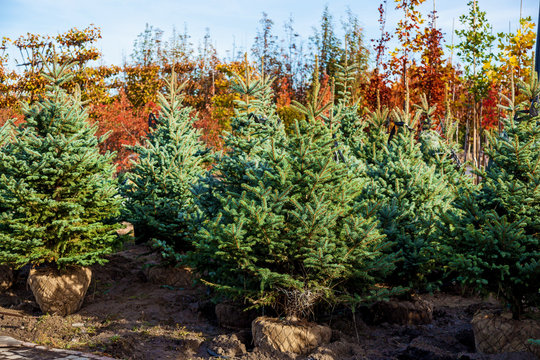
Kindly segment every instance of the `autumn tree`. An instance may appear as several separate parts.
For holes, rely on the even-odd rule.
[[[139,34],[134,42],[133,49],[131,56],[131,62],[124,64],[124,83],[126,95],[132,104],[136,107],[141,107],[150,102],[156,102],[158,92],[162,88],[163,84],[160,74],[161,70],[159,62],[162,50],[162,41],[163,31],[148,24],[146,24],[145,30]]]
[[[377,39],[371,39],[373,49],[375,53],[375,65],[369,75],[369,80],[363,89],[364,101],[363,105],[372,111],[380,110],[382,104],[388,106],[390,96],[387,84],[389,82],[387,70],[385,71],[388,66],[385,60],[385,54],[388,47],[388,43],[392,36],[386,29],[387,0],[383,0],[378,8],[379,16],[378,20],[380,33],[380,37]]]
[[[208,145],[215,148],[220,148],[222,142],[220,136],[227,122],[228,116],[221,112],[219,101],[225,99],[228,95],[228,87],[223,80],[225,75],[219,70],[222,63],[213,44],[209,29],[207,28],[203,40],[199,45],[198,53],[193,63],[194,69],[188,86],[192,89],[186,96],[185,103],[191,105],[198,113],[198,119],[193,125],[202,130],[201,138]],[[232,104],[228,105],[232,108]]]
[[[536,34],[534,30],[534,24],[531,20],[531,17],[520,18],[519,25],[515,32],[501,33],[497,33],[498,46],[499,52],[497,56],[497,62],[501,65],[492,67],[492,70],[488,74],[495,82],[499,83],[499,87],[510,97],[518,95],[517,87],[520,80],[526,82],[530,81],[533,56],[533,48],[535,44]],[[521,101],[526,100],[521,97]]]
[[[3,109],[6,109],[15,106],[17,102],[17,97],[15,91],[15,85],[16,73],[13,71],[8,69],[8,63],[9,57],[6,51],[8,43],[9,45],[10,40],[5,37],[1,39],[0,46],[0,111],[7,111]],[[2,114],[0,114],[0,126],[8,119],[4,119]]]
[[[417,7],[421,5],[426,0],[395,0],[397,10],[403,11],[403,15],[399,21],[396,30],[396,37],[399,42],[399,47],[394,50],[391,54],[392,58],[390,62],[389,68],[392,74],[401,78],[398,93],[401,93],[401,99],[403,100],[402,107],[407,114],[410,109],[409,105],[410,89],[410,79],[409,68],[414,65],[414,52],[417,51],[417,43],[416,41],[420,26],[424,21]]]
[[[488,76],[489,64],[493,57],[491,51],[495,38],[492,32],[492,27],[487,21],[485,12],[479,10],[476,0],[473,0],[468,2],[469,12],[459,17],[461,24],[466,28],[455,31],[461,41],[455,47],[462,63],[465,77],[468,83],[470,98],[469,96],[470,112],[466,123],[465,146],[465,158],[467,158],[467,154],[471,153],[471,144],[472,148],[473,159],[478,165],[479,154],[481,146],[480,125],[480,114],[482,110],[482,101],[486,96],[489,89],[490,82]],[[470,141],[471,124],[472,126],[472,145]]]
[[[66,90],[72,91],[78,86],[81,90],[82,101],[103,102],[111,101],[109,90],[118,85],[111,79],[120,71],[119,67],[113,66],[98,66],[94,67],[88,66],[90,62],[98,60],[101,55],[96,46],[96,42],[101,38],[101,30],[95,24],[83,29],[73,28],[56,36],[28,34],[15,39],[12,43],[18,50],[22,57],[18,64],[24,67],[24,71],[18,78],[16,92],[31,101],[44,94],[46,81],[41,74],[44,62],[50,62],[55,59],[61,63],[66,63],[70,61],[76,61],[75,71],[73,79],[63,85]]]
[[[97,136],[109,135],[99,145],[101,153],[114,152],[114,161],[117,167],[117,171],[123,172],[130,168],[133,151],[127,146],[132,146],[142,142],[148,131],[148,118],[150,112],[156,112],[155,106],[151,108],[136,109],[129,101],[124,91],[122,89],[119,94],[111,103],[105,104],[92,104],[90,111],[93,119],[97,124],[98,127]]]
[[[436,25],[437,16],[435,7],[430,15],[430,19],[429,24],[419,31],[415,41],[415,48],[421,55],[419,61],[411,66],[410,71],[411,84],[413,88],[414,102],[419,103],[422,96],[425,96],[427,103],[435,107],[433,118],[434,122],[443,117],[446,111],[445,104],[447,93],[447,87],[454,74],[454,68],[444,59],[444,53],[442,44],[443,40],[443,33]]]

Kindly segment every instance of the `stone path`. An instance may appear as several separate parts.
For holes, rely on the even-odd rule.
[[[31,343],[21,341],[5,336],[0,336],[0,360],[71,360],[115,360],[108,357],[85,353],[77,351],[58,349],[53,349]]]

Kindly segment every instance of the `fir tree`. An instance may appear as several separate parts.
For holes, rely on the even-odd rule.
[[[536,80],[531,80],[530,84],[522,84],[522,91],[529,100],[516,106],[506,99],[511,105],[506,108],[508,112],[515,115],[502,119],[504,130],[501,134],[489,134],[489,147],[485,150],[491,159],[485,171],[476,170],[483,181],[478,187],[471,187],[455,200],[460,212],[450,213],[444,216],[442,230],[447,238],[449,268],[458,274],[458,279],[473,286],[483,294],[494,293],[508,304],[515,319],[519,318],[527,305],[539,305],[540,251],[539,243],[540,225],[540,177],[538,171],[540,160],[540,129],[537,103],[532,101],[540,96],[540,88]]]
[[[197,223],[196,249],[191,255],[191,260],[205,281],[230,295],[246,299],[256,306],[270,305],[286,315],[306,315],[315,304],[323,299],[335,301],[347,283],[355,282],[357,293],[365,297],[373,288],[378,270],[383,273],[392,263],[380,254],[386,242],[377,231],[371,209],[354,201],[364,184],[356,175],[355,167],[337,157],[336,139],[324,121],[296,122],[295,131],[288,137],[284,136],[283,126],[274,115],[274,106],[267,95],[268,82],[262,77],[253,110],[257,112],[257,120],[251,122],[246,100],[240,104],[242,110],[237,113],[235,131],[226,138],[226,146],[231,149],[218,162],[209,176],[212,180],[203,187],[197,202],[204,215]],[[216,204],[208,212],[208,202],[202,201],[210,191]],[[253,89],[255,85],[246,82],[239,89]]]
[[[95,136],[97,127],[89,124],[87,114],[81,105],[79,91],[73,96],[68,95],[60,86],[73,78],[72,64],[59,65],[55,62],[51,65],[45,65],[48,73],[44,75],[49,84],[44,98],[30,106],[22,105],[26,121],[13,130],[14,134],[0,146],[0,263],[21,267],[28,263],[35,264],[48,263],[61,267],[72,265],[86,266],[95,263],[103,263],[105,255],[112,252],[117,238],[114,230],[116,226],[110,223],[118,214],[121,202],[113,175],[112,154],[100,155],[98,145],[103,140]]]
[[[160,112],[155,129],[151,128],[145,144],[131,147],[138,156],[133,168],[127,175],[127,180],[123,190],[126,197],[126,219],[133,223],[137,238],[141,241],[157,240],[156,245],[163,249],[163,257],[175,257],[175,253],[190,248],[190,243],[187,239],[187,217],[190,208],[193,204],[191,187],[205,171],[204,164],[207,152],[205,146],[200,140],[200,131],[193,127],[194,119],[191,115],[192,109],[183,105],[181,91],[184,85],[178,85],[174,71],[168,84],[168,94],[159,96]]]

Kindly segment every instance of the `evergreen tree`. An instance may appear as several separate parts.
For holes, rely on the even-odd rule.
[[[421,105],[415,105],[421,120],[420,129],[418,140],[420,144],[424,162],[429,165],[435,167],[440,176],[442,176],[449,186],[453,188],[455,193],[459,194],[461,187],[468,187],[472,185],[472,178],[465,174],[465,169],[462,165],[457,155],[459,145],[456,138],[454,140],[455,131],[458,124],[451,119],[442,119],[439,124],[441,129],[440,132],[435,130],[436,124],[434,117],[436,106],[429,106],[427,95],[421,95]]]
[[[55,63],[45,66],[48,71],[44,76],[49,83],[45,97],[37,103],[22,106],[26,121],[14,129],[13,136],[0,147],[0,263],[21,267],[28,263],[34,264],[49,263],[61,267],[72,265],[86,266],[95,263],[103,263],[105,254],[111,253],[116,242],[115,225],[109,222],[119,214],[121,199],[117,194],[112,154],[100,155],[98,145],[103,140],[95,136],[97,127],[87,121],[88,115],[82,107],[79,92],[71,97],[60,87],[73,77],[72,64],[59,65]]]
[[[277,36],[272,33],[274,22],[268,17],[267,13],[263,12],[262,17],[259,22],[261,27],[257,32],[254,43],[251,50],[254,58],[262,72],[266,74],[270,74],[274,76],[278,75],[281,71],[282,64],[281,63]]]
[[[288,137],[284,136],[283,126],[274,115],[274,107],[268,96],[268,83],[264,78],[257,81],[260,86],[253,110],[261,111],[255,118],[244,100],[240,105],[245,110],[237,113],[235,131],[226,138],[226,147],[231,148],[219,161],[209,175],[213,182],[206,182],[206,193],[212,192],[215,205],[210,212],[204,196],[198,197],[198,205],[205,214],[194,226],[200,227],[196,239],[196,250],[191,255],[191,260],[205,281],[230,295],[246,299],[256,306],[270,305],[286,315],[306,315],[315,304],[323,299],[335,301],[340,296],[337,290],[346,291],[345,284],[354,282],[356,292],[365,297],[375,285],[377,272],[391,267],[391,262],[380,254],[386,242],[378,232],[370,208],[354,201],[364,184],[356,175],[355,167],[337,157],[336,140],[325,121],[297,122],[294,133]],[[244,90],[256,87],[248,82],[239,87]]]
[[[151,128],[145,144],[131,147],[138,156],[133,168],[127,175],[127,180],[123,190],[126,199],[126,219],[133,223],[136,235],[139,241],[157,240],[156,245],[162,248],[164,257],[175,256],[175,252],[187,249],[190,243],[186,237],[186,217],[192,204],[191,187],[205,171],[204,166],[206,148],[200,140],[200,131],[193,128],[192,108],[183,106],[181,91],[184,86],[178,84],[174,71],[171,78],[167,83],[169,92],[165,95],[159,94],[160,113],[155,128]]]
[[[364,38],[363,29],[357,16],[348,8],[346,13],[346,17],[342,22],[342,26],[344,33],[344,41],[341,59],[339,59],[339,63],[336,67],[336,80],[340,76],[340,72],[345,71],[347,76],[351,78],[349,81],[350,90],[350,95],[353,100],[358,101],[361,96],[361,89],[368,81],[367,75],[369,56],[369,52],[364,43]],[[339,85],[337,81],[335,86]]]
[[[511,105],[506,109],[513,115],[502,120],[505,130],[500,134],[490,134],[489,139],[489,147],[485,151],[491,158],[485,171],[476,171],[483,181],[478,187],[472,187],[457,198],[456,205],[461,211],[447,214],[443,219],[442,229],[448,240],[448,248],[449,268],[458,274],[458,279],[473,286],[483,294],[494,293],[508,304],[515,319],[519,318],[527,305],[539,305],[540,251],[539,243],[540,225],[540,177],[538,171],[540,160],[540,129],[537,103],[532,101],[540,96],[540,88],[536,80],[531,80],[530,84],[522,84],[522,91],[529,100],[515,106],[507,99]]]
[[[416,141],[416,134],[414,130],[419,119],[419,112],[413,117],[398,110],[393,110],[390,135],[385,135],[385,128],[379,124],[386,116],[382,111],[374,114],[373,124],[379,126],[375,128],[370,127],[367,136],[371,140],[359,143],[355,153],[366,161],[366,175],[371,181],[360,196],[361,200],[369,199],[374,206],[378,206],[377,216],[380,230],[394,244],[385,251],[399,254],[395,271],[386,279],[392,284],[400,284],[418,290],[430,288],[438,281],[440,276],[434,255],[439,247],[434,237],[435,223],[440,215],[450,209],[455,193],[437,166],[425,161],[421,142]]]
[[[139,34],[134,42],[133,51],[131,55],[132,62],[136,65],[139,65],[143,67],[157,64],[161,59],[163,51],[162,45],[163,45],[162,39],[163,35],[163,31],[159,28],[155,28],[147,23],[143,32]]]
[[[342,58],[344,52],[341,45],[341,42],[336,35],[334,28],[333,17],[327,5],[325,7],[321,19],[320,29],[314,28],[314,34],[310,39],[314,48],[314,55],[320,60],[320,66],[322,70],[322,74],[326,74],[330,76],[335,76],[337,70],[336,66]]]
[[[194,192],[197,198],[198,215],[194,216],[193,224],[198,228],[206,219],[214,217],[222,208],[222,202],[217,198],[225,196],[229,193],[240,194],[243,190],[243,185],[245,177],[245,172],[270,142],[271,138],[277,139],[283,137],[285,133],[276,112],[276,108],[272,101],[272,92],[271,87],[272,79],[262,74],[260,78],[255,78],[248,65],[243,76],[233,73],[234,78],[231,86],[233,91],[240,96],[240,100],[236,100],[235,115],[231,121],[231,133],[225,133],[224,147],[229,150],[225,153],[215,153],[213,161],[214,165],[209,173],[194,186]],[[221,181],[224,176],[228,181]]]

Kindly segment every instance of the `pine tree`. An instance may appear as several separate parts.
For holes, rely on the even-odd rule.
[[[45,66],[49,73],[44,75],[48,82],[47,91],[43,99],[29,106],[23,105],[25,121],[14,130],[14,134],[0,148],[0,263],[21,267],[28,263],[34,264],[49,263],[61,268],[70,265],[84,266],[105,262],[104,256],[112,251],[117,239],[112,221],[118,215],[121,204],[113,174],[112,154],[100,155],[98,145],[104,139],[95,137],[97,126],[89,124],[87,113],[81,106],[80,91],[71,96],[60,87],[66,82],[71,80],[73,63],[61,65],[55,63]]]
[[[239,87],[245,93],[247,89],[258,89],[255,100],[243,101],[234,122],[234,131],[226,138],[226,147],[230,149],[217,163],[199,195],[197,204],[203,215],[195,225],[199,230],[196,235],[196,249],[191,255],[191,260],[205,281],[231,296],[248,300],[255,306],[272,305],[280,314],[304,316],[322,299],[336,301],[341,291],[347,291],[345,285],[354,281],[356,293],[364,296],[372,290],[378,273],[391,266],[391,262],[380,254],[386,243],[378,232],[370,208],[354,201],[364,184],[356,175],[355,167],[336,156],[340,149],[328,125],[323,121],[296,122],[294,133],[287,137],[268,95],[268,81],[261,77],[253,83],[246,81]],[[213,207],[209,207],[208,194],[212,194]]]
[[[259,152],[264,148],[265,144],[269,144],[269,139],[285,136],[283,129],[279,125],[280,121],[277,116],[275,107],[272,103],[272,96],[271,83],[273,79],[262,74],[260,78],[255,78],[250,67],[246,65],[245,73],[241,76],[235,73],[231,87],[234,93],[240,95],[240,100],[235,100],[236,106],[234,110],[235,115],[231,121],[231,133],[225,133],[224,146],[227,150],[226,154],[216,153],[213,160],[214,165],[211,172],[194,186],[194,191],[197,195],[199,205],[198,209],[202,212],[198,216],[204,218],[213,217],[221,208],[221,203],[216,197],[230,192],[235,193],[241,193],[245,170],[253,158],[257,158]],[[228,177],[226,182],[219,180],[223,176]]]
[[[193,127],[194,119],[191,115],[192,109],[183,105],[181,91],[184,86],[178,84],[174,71],[171,78],[167,83],[169,92],[165,95],[159,94],[160,113],[154,130],[152,128],[144,145],[137,145],[131,148],[138,156],[131,171],[127,175],[127,179],[123,192],[126,198],[126,219],[134,224],[135,234],[140,241],[156,240],[155,245],[163,249],[163,256],[175,258],[176,253],[191,247],[186,237],[188,212],[193,203],[191,191],[191,187],[205,171],[206,147],[200,140],[200,131]]]
[[[506,109],[512,116],[502,119],[504,130],[501,134],[494,133],[489,136],[489,146],[485,151],[491,158],[485,171],[476,171],[483,181],[478,187],[472,187],[456,200],[457,205],[461,211],[447,214],[443,219],[442,230],[448,238],[448,250],[449,268],[455,271],[458,279],[473,286],[483,294],[494,293],[508,304],[516,320],[521,316],[526,306],[539,304],[540,252],[539,240],[540,228],[540,177],[538,171],[540,160],[540,132],[537,99],[540,94],[540,88],[537,80],[531,80],[531,84],[521,84],[522,92],[529,100],[515,106],[507,99],[510,104]]]

